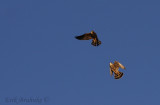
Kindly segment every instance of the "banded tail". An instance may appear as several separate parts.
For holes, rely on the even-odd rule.
[[[119,71],[118,73],[114,75],[115,79],[120,79],[123,75],[123,73]]]

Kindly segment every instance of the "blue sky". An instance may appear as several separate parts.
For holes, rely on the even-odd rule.
[[[160,26],[160,1],[150,0],[136,0],[132,1],[124,0],[45,0],[1,0],[0,3],[0,60],[0,84],[0,103],[4,105],[15,105],[18,103],[7,101],[7,99],[37,97],[43,99],[47,96],[48,102],[42,102],[41,105],[159,105],[160,90],[159,76],[160,72],[159,68],[160,50],[160,30],[159,32]],[[113,62],[116,60],[120,62],[126,67],[126,70],[121,70],[125,75],[119,80],[115,80],[109,73],[109,62]],[[74,37],[91,31],[91,29],[95,31],[102,42],[100,46],[96,47],[92,46],[90,41],[80,41],[75,39]],[[32,102],[21,102],[20,105],[37,105],[40,103]]]

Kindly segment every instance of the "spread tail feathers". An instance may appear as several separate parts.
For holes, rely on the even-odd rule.
[[[115,79],[120,79],[123,75],[123,73],[122,72],[118,72],[118,73],[114,75]]]

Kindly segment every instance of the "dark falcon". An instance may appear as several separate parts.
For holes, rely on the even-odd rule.
[[[92,43],[90,43],[94,46],[99,46],[101,43],[100,39],[99,41],[97,35],[94,31],[89,32],[91,33],[86,33],[82,35],[74,37],[79,40],[88,40],[92,39]]]
[[[123,75],[123,73],[119,71],[119,67],[123,69],[125,69],[125,67],[117,61],[115,61],[113,65],[110,61],[110,74],[112,77],[114,71],[114,78],[116,79],[120,79]]]

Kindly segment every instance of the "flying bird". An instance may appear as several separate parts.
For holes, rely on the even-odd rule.
[[[89,33],[86,33],[82,35],[74,37],[79,40],[88,40],[92,39],[92,43],[90,43],[94,46],[99,46],[101,43],[100,39],[99,41],[97,35],[93,30]]]
[[[114,64],[110,62],[110,74],[112,77],[114,71],[114,78],[116,79],[120,79],[123,75],[123,73],[119,71],[119,67],[123,69],[125,69],[125,68],[122,64],[117,61],[115,61]]]

